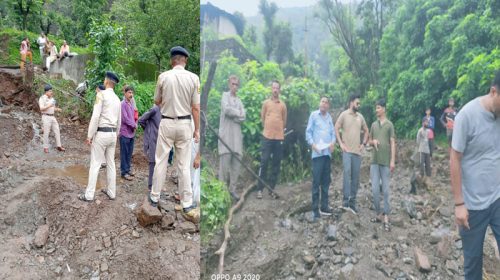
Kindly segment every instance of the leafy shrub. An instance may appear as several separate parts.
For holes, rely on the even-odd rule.
[[[231,200],[228,192],[225,186],[221,181],[217,180],[211,168],[204,162],[201,175],[201,191],[200,200],[202,212],[201,213],[201,237],[203,242],[208,241],[213,234],[222,226],[226,219],[231,205]]]

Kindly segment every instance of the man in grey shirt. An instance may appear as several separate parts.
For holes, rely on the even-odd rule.
[[[451,183],[455,206],[455,217],[462,240],[464,255],[464,272],[466,280],[477,279],[482,279],[483,253],[483,245],[487,228],[490,224],[500,250],[500,70],[498,70],[488,94],[474,99],[465,105],[455,118],[450,162]]]
[[[243,152],[243,138],[241,130],[241,124],[245,119],[245,111],[242,103],[240,99],[237,95],[237,91],[239,86],[239,81],[238,77],[231,75],[228,80],[230,92],[224,92],[222,96],[221,105],[221,110],[219,130],[219,136],[229,147],[231,151],[223,144],[219,140],[218,147],[218,151],[220,159],[219,172],[219,180],[223,181],[228,186],[231,195],[235,200],[239,200],[239,197],[236,193],[236,183],[238,179],[241,167],[240,162]]]

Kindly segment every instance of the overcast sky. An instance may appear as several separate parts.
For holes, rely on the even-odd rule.
[[[234,13],[236,11],[243,13],[247,17],[254,16],[258,14],[258,6],[261,0],[201,0],[200,4],[205,4],[209,2],[215,6],[224,10],[230,13]],[[278,8],[293,7],[306,7],[315,5],[319,0],[268,0],[268,2],[273,2],[277,4]]]

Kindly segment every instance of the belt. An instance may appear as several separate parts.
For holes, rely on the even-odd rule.
[[[104,132],[116,132],[116,128],[108,127],[98,127],[97,131]]]
[[[174,119],[172,120],[179,119],[191,119],[191,115],[182,116],[178,117],[170,117],[162,115],[162,119]]]
[[[42,115],[50,116],[54,116],[54,114],[52,114],[42,113]]]

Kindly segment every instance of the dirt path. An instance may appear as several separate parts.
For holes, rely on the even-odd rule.
[[[96,190],[96,202],[86,203],[77,200],[76,195],[86,187],[90,150],[83,144],[86,137],[86,126],[73,124],[59,117],[63,145],[68,149],[64,154],[56,151],[53,137],[51,137],[51,149],[48,155],[43,154],[39,132],[41,121],[38,114],[15,107],[0,107],[0,145],[2,149],[0,153],[0,248],[0,279],[197,279],[199,274],[199,239],[198,228],[175,212],[173,195],[177,188],[174,180],[168,180],[165,190],[168,195],[160,204],[165,221],[145,228],[138,224],[134,211],[141,205],[147,192],[147,160],[142,154],[142,138],[136,139],[133,167],[137,174],[134,182],[117,179],[117,199],[113,202]],[[35,231],[45,223],[49,226],[47,242],[41,249],[33,245]],[[98,189],[104,185],[105,171],[99,173]],[[119,167],[118,150],[115,164]]]
[[[435,160],[433,170],[434,177],[428,190],[420,188],[417,195],[409,195],[411,173],[408,160],[400,162],[391,179],[392,227],[390,233],[384,230],[382,224],[369,222],[373,217],[371,187],[369,183],[369,154],[363,157],[358,203],[359,213],[355,215],[338,208],[342,201],[341,184],[341,162],[334,162],[333,182],[330,191],[330,205],[335,208],[334,215],[330,217],[323,217],[318,223],[312,223],[310,208],[310,182],[296,185],[282,185],[277,188],[281,200],[273,200],[265,194],[262,200],[255,199],[255,193],[251,193],[242,209],[235,216],[231,232],[232,238],[225,259],[225,272],[230,275],[247,273],[260,275],[260,279],[443,279],[463,279],[461,242],[454,225],[452,198],[449,188],[448,173],[444,151],[441,150]],[[500,260],[495,257],[494,237],[489,229],[484,247],[484,259],[485,279],[500,279]],[[222,239],[220,235],[211,242],[210,247],[202,252],[202,279],[210,279],[211,275],[216,272],[218,257],[213,254],[220,244]],[[420,272],[416,264],[415,247],[419,248],[428,257],[431,267],[429,272]],[[400,152],[399,158],[409,159],[410,151]]]

